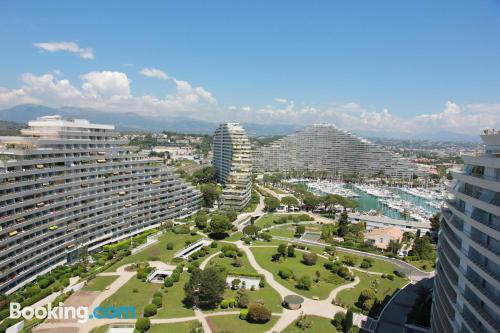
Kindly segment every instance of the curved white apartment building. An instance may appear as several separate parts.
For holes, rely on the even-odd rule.
[[[215,171],[217,180],[224,188],[221,203],[224,208],[230,208],[241,209],[247,205],[251,197],[252,180],[251,175],[252,166],[250,142],[242,126],[237,123],[225,123],[218,126],[214,134],[213,141],[213,164]]]
[[[464,156],[465,167],[463,172],[451,172],[454,179],[448,189],[449,196],[442,209],[443,216],[439,233],[438,252],[431,319],[432,331],[437,333],[446,332],[486,332],[491,333],[500,332],[500,132],[486,131],[481,137],[485,145],[485,153],[473,156]]]
[[[325,171],[334,174],[356,174],[368,176],[373,176],[382,171],[386,175],[393,177],[409,177],[415,174],[420,175],[424,173],[415,165],[395,154],[365,139],[338,128],[332,124],[318,124],[284,137],[269,144],[255,150],[253,162],[254,170],[262,172],[272,172],[279,171],[283,172],[300,171]]]
[[[128,142],[119,138],[112,125],[93,124],[85,120],[65,120],[58,116],[48,116],[29,122],[29,128],[22,130],[22,137],[0,137],[0,292],[10,293],[56,266],[71,262],[75,259],[78,249],[85,247],[89,250],[96,249],[107,243],[117,241],[159,226],[162,221],[189,214],[199,208],[201,195],[197,190],[181,181],[158,160],[139,156],[122,146]]]

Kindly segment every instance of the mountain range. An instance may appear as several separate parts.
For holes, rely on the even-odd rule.
[[[24,123],[42,116],[53,115],[60,115],[66,118],[83,118],[96,123],[113,124],[119,131],[149,131],[153,132],[164,131],[171,131],[189,134],[212,134],[218,124],[211,122],[185,117],[158,118],[145,116],[130,112],[126,113],[116,113],[104,112],[89,108],[68,107],[54,108],[41,105],[29,104],[21,104],[8,109],[0,110],[0,120],[19,123]],[[426,133],[416,133],[412,135],[390,132],[385,135],[375,132],[364,131],[355,133],[364,137],[379,137],[399,139],[411,139],[418,140],[475,142],[479,141],[479,135],[470,135],[445,131]],[[242,123],[246,131],[251,137],[268,136],[280,136],[292,133],[302,129],[305,125],[282,124],[276,123],[270,124]]]

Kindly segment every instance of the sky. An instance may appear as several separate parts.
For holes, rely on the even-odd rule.
[[[149,117],[167,118],[180,116],[212,121],[307,124],[329,122],[346,129],[384,133],[422,133],[444,131],[477,135],[483,128],[500,128],[500,0],[338,1],[89,1],[0,1],[0,108],[4,109],[18,104],[31,103],[55,107],[70,106],[93,108],[106,112],[133,112]]]

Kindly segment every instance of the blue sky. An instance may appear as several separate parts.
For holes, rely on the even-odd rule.
[[[388,127],[400,131],[448,130],[475,133],[482,127],[500,125],[500,1],[390,1],[373,1],[66,1],[3,1],[0,12],[2,51],[0,55],[0,107],[5,108],[22,102],[34,102],[52,106],[70,105],[91,107],[110,112],[136,112],[153,117],[188,116],[201,119],[307,123],[330,121],[350,129],[385,131]],[[139,73],[146,68],[161,70],[166,76],[146,76]]]

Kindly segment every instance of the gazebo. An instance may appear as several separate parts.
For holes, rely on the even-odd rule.
[[[301,308],[301,304],[304,302],[304,298],[300,296],[296,295],[288,295],[284,297],[284,306],[291,310],[296,310]]]

